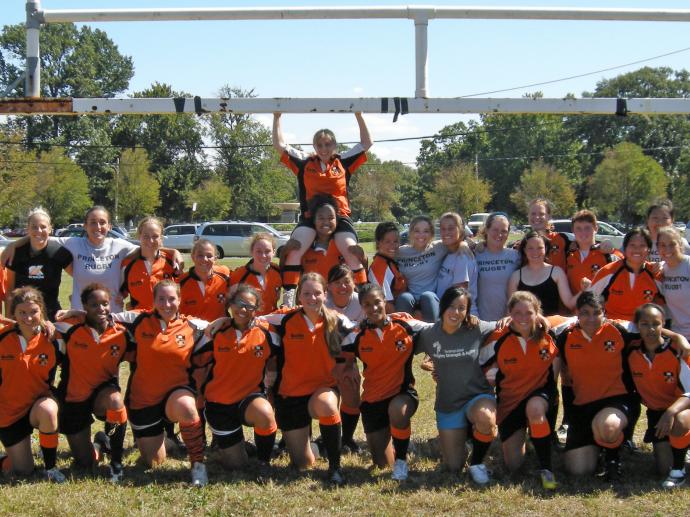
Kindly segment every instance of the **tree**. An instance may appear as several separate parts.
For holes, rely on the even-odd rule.
[[[187,205],[191,208],[196,202],[196,217],[201,220],[205,220],[222,219],[226,217],[231,207],[232,193],[231,189],[219,178],[210,178],[202,183],[198,188],[188,193],[187,200]]]
[[[350,189],[350,197],[354,218],[372,221],[394,220],[392,209],[400,204],[401,192],[400,188],[402,176],[406,168],[402,163],[394,161],[382,162],[370,151],[367,163],[357,171],[351,182]]]
[[[607,151],[604,159],[596,168],[590,182],[590,204],[597,209],[599,214],[603,216],[620,215],[621,220],[626,223],[632,223],[643,217],[649,205],[654,199],[665,196],[668,179],[662,167],[652,158],[645,155],[639,146],[631,143],[624,142]]]
[[[43,206],[51,216],[52,222],[56,227],[63,226],[75,220],[82,220],[84,213],[93,204],[89,194],[89,185],[85,172],[58,147],[48,152],[41,153],[36,162],[36,183],[37,203]]]
[[[424,195],[433,215],[438,216],[447,211],[454,211],[466,216],[472,213],[484,211],[492,197],[492,187],[489,182],[476,176],[473,164],[459,163],[445,170],[438,176],[433,190]]]
[[[11,143],[0,146],[0,225],[6,226],[15,225],[20,221],[24,221],[28,212],[35,204],[37,180],[35,172],[35,153],[23,150],[21,146],[21,136],[10,132],[0,131],[0,139]]]
[[[509,197],[522,215],[527,216],[527,206],[531,200],[540,197],[548,199],[555,206],[555,213],[568,217],[572,214],[576,206],[575,192],[567,177],[554,168],[540,160],[531,164],[529,168],[524,171],[520,179],[520,184],[516,191]]]
[[[146,151],[141,149],[123,151],[119,163],[119,168],[109,188],[111,199],[117,207],[115,214],[116,221],[121,216],[122,220],[128,220],[135,219],[144,215],[153,214],[160,205],[160,184],[150,171],[150,164]]]

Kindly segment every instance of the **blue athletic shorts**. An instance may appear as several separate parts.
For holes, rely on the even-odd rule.
[[[471,399],[459,410],[453,412],[447,413],[436,411],[437,428],[440,430],[461,429],[468,427],[469,423],[467,417],[467,413],[473,404],[477,401],[484,398],[488,399],[495,400],[495,395],[483,393],[475,396]]]

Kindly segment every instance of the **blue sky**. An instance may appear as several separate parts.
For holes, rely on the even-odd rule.
[[[170,83],[174,88],[195,95],[214,97],[223,84],[254,90],[260,97],[343,97],[414,96],[414,26],[412,20],[354,20],[308,21],[201,21],[179,22],[120,22],[93,24],[107,32],[124,54],[132,56],[136,68],[130,91],[142,90],[155,81]],[[625,22],[432,20],[429,24],[429,96],[434,97],[454,97],[507,88],[596,71],[690,47],[690,23]],[[292,2],[209,0],[43,0],[43,9],[150,7],[233,7],[332,5],[408,5],[404,2],[387,0],[327,2],[297,0]],[[393,125],[391,115],[367,115],[373,139],[427,136],[467,116],[413,114],[402,117]],[[315,129],[330,126],[341,141],[357,139],[357,126],[352,115],[285,115],[283,126],[288,142],[309,142]],[[690,2],[665,0],[585,1],[494,0],[489,2],[476,0],[467,2],[427,2],[436,5],[613,7],[644,8],[689,8]],[[517,97],[540,89],[548,98],[595,89],[596,81],[644,66],[634,65],[622,69],[558,83],[494,94],[493,97]],[[414,141],[376,144],[373,151],[382,158],[414,163],[420,142]],[[24,22],[24,1],[2,0],[1,25]],[[690,66],[690,50],[644,63],[650,66],[668,66],[678,70]],[[256,118],[270,125],[270,115],[261,115]]]

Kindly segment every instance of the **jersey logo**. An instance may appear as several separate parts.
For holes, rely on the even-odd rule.
[[[597,264],[593,264],[591,267],[592,274],[598,272],[601,268],[601,266]]]
[[[653,300],[654,296],[652,290],[648,289],[647,289],[643,291],[643,296],[645,300],[650,302]]]
[[[176,343],[179,349],[185,346],[185,336],[181,334],[177,334],[175,337]]]
[[[256,345],[254,348],[254,353],[255,357],[259,358],[263,357],[264,353],[263,354],[263,349],[261,345]]]
[[[604,350],[607,352],[615,352],[615,342],[611,340],[608,340],[604,342]]]
[[[340,176],[342,173],[338,167],[337,166],[333,166],[330,171],[333,176]]]
[[[670,371],[663,372],[664,380],[667,383],[673,383],[675,382],[674,373]]]
[[[552,255],[556,255],[560,251],[560,247],[558,244],[552,243],[551,244],[551,249],[550,254]]]
[[[396,350],[399,352],[403,352],[407,350],[407,348],[405,342],[402,340],[397,340],[395,344]]]
[[[550,355],[548,349],[544,348],[543,348],[539,350],[539,356],[542,361],[547,361],[550,359]]]
[[[224,304],[225,302],[225,295],[224,293],[220,293],[216,296],[218,303]]]
[[[48,362],[48,355],[44,353],[41,353],[38,357],[38,362],[40,366],[47,366]]]
[[[31,265],[28,269],[28,278],[42,280],[46,277],[44,277],[43,269],[43,265]]]
[[[117,357],[119,354],[120,347],[117,345],[111,345],[110,349],[110,353],[111,357]]]

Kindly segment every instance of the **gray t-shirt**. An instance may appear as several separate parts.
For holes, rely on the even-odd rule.
[[[440,241],[435,241],[424,251],[420,252],[410,245],[404,245],[400,247],[396,258],[400,272],[407,279],[408,291],[416,298],[426,291],[436,292],[437,278],[441,265],[447,253],[447,247]]]
[[[679,265],[675,268],[671,268],[664,262],[663,269],[662,293],[666,301],[667,306],[672,322],[672,330],[683,335],[687,338],[690,338],[690,256],[684,255]]]
[[[477,265],[475,260],[469,255],[457,253],[448,253],[443,261],[437,277],[437,287],[436,292],[439,300],[447,289],[457,284],[468,283],[468,289],[473,300],[477,300]],[[471,311],[472,315],[478,315],[477,305],[473,303]]]
[[[508,281],[513,272],[519,268],[520,260],[519,252],[511,248],[504,248],[500,253],[493,253],[486,249],[482,252],[475,255],[478,272],[477,290],[478,296],[477,305],[480,319],[487,321],[494,321],[506,316],[507,292]]]
[[[348,303],[345,307],[340,307],[336,306],[329,292],[325,303],[326,307],[332,309],[345,316],[350,320],[357,323],[361,322],[365,317],[364,312],[360,305],[357,293],[354,291]]]
[[[442,328],[442,322],[438,322],[426,329],[421,331],[416,340],[415,353],[425,352],[431,357],[438,380],[436,393],[435,410],[440,412],[447,413],[458,411],[470,400],[478,394],[493,394],[493,389],[489,384],[479,364],[479,350],[485,340],[495,328],[495,323],[480,321],[479,325],[472,329],[462,327],[453,334],[447,334]]]
[[[95,282],[102,283],[110,289],[111,295],[111,312],[122,312],[122,305],[115,302],[120,288],[121,262],[136,246],[123,239],[106,238],[101,247],[96,247],[91,244],[87,237],[68,237],[56,239],[59,243],[72,253],[73,261],[73,288],[70,300],[72,309],[83,309],[80,298],[81,291],[89,284]]]

